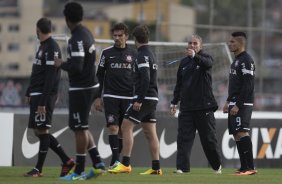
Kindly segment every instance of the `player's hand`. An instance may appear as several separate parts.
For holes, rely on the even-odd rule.
[[[142,104],[142,103],[135,102],[133,105],[133,110],[138,111],[140,111]]]
[[[237,115],[239,110],[239,108],[235,105],[231,108],[230,113],[230,115]]]
[[[171,115],[175,115],[175,114],[177,110],[177,105],[175,105],[171,104],[170,109],[170,113]]]
[[[98,111],[102,112],[103,110],[103,106],[104,106],[102,98],[98,98],[96,99],[95,99],[94,103],[94,107],[96,111]]]
[[[25,102],[26,104],[30,104],[30,97],[28,96],[25,97]]]
[[[58,58],[59,57],[54,57],[54,59],[55,65],[54,63],[55,67],[60,67],[63,62],[63,60]]]
[[[195,51],[192,49],[187,49],[186,51],[186,55],[189,57],[193,58],[195,55]]]
[[[41,114],[45,114],[46,112],[46,107],[44,106],[38,106],[37,111],[37,113]]]
[[[223,113],[228,113],[228,106],[229,102],[226,102],[223,108]]]

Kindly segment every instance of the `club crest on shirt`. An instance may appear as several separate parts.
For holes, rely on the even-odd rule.
[[[108,115],[107,120],[108,118],[107,122],[108,120],[108,123],[113,123],[115,121],[114,116],[115,115]]]
[[[128,62],[132,62],[133,59],[132,56],[128,55],[126,57],[126,61]]]

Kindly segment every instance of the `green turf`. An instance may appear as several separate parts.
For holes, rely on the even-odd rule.
[[[167,168],[163,169],[165,175],[161,176],[142,176],[138,174],[144,171],[144,168],[135,168],[131,174],[111,174],[107,173],[106,175],[93,179],[85,181],[76,181],[72,182],[72,183],[76,183],[109,184],[130,184],[134,183],[147,184],[175,184],[179,183],[192,184],[282,184],[282,169],[259,169],[257,175],[251,176],[232,176],[234,169],[223,169],[223,174],[219,175],[213,174],[212,170],[207,168],[192,168],[191,173],[185,174],[174,174],[172,168]],[[22,176],[24,172],[30,171],[31,167],[0,167],[0,184],[56,184],[71,183],[70,181],[59,181],[58,178],[59,168],[55,167],[44,167],[44,177],[38,178],[27,178]]]

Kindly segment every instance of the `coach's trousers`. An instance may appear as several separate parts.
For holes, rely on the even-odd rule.
[[[217,170],[221,164],[221,159],[216,137],[216,124],[214,116],[214,112],[211,110],[204,110],[200,111],[188,111],[179,113],[178,122],[177,148],[176,168],[181,170],[185,172],[190,172],[190,157],[193,144],[195,138],[196,130],[198,130],[199,135],[202,146],[209,163],[214,170]]]

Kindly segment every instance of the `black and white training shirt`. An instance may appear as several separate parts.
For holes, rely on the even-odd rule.
[[[229,77],[229,86],[227,102],[233,103],[232,102],[237,105],[235,106],[242,107],[242,105],[251,105],[252,107],[254,100],[254,91],[255,69],[255,65],[253,60],[249,54],[245,51],[235,57],[234,61],[231,65]]]
[[[79,25],[73,29],[71,33],[72,35],[68,43],[68,55],[67,62],[63,62],[61,66],[62,69],[68,72],[69,79],[70,85],[70,90],[77,90],[86,89],[94,87],[98,87],[98,85],[95,74],[96,71],[95,68],[96,51],[94,43],[94,39],[90,31],[82,25]]]
[[[144,99],[149,100],[157,100],[158,102],[158,97],[157,76],[157,65],[155,57],[148,45],[144,45],[138,48],[138,54],[136,63],[136,82],[135,86],[136,88],[135,95],[138,95],[136,101],[141,104]]]
[[[135,59],[136,61],[137,54],[136,50],[127,46],[124,48],[119,48],[112,46],[103,50],[101,54],[100,61],[98,66],[97,75],[100,84],[99,97],[104,89],[103,97],[110,97],[122,99],[132,99],[134,91],[134,77],[133,72]]]
[[[40,45],[37,50],[34,62],[33,61],[32,71],[30,79],[30,84],[27,90],[26,95],[27,96],[41,95],[39,103],[40,106],[45,106],[45,105],[47,101],[47,96],[57,94],[60,78],[60,69],[56,68],[54,64],[54,58],[56,57],[61,58],[61,52],[59,47],[55,40],[51,37],[50,37],[44,41],[41,42]]]

